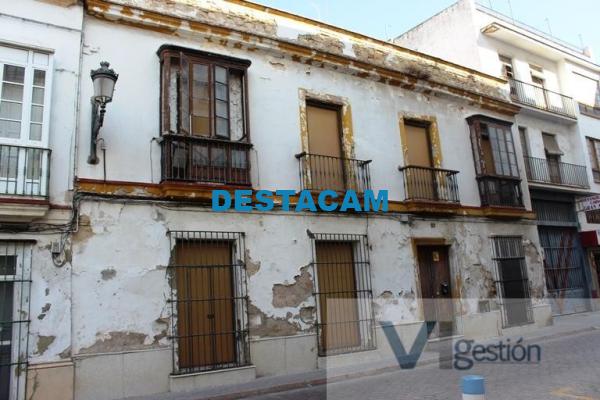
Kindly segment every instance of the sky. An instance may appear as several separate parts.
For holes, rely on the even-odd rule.
[[[426,19],[454,3],[457,0],[252,0],[255,2],[311,18],[380,39],[388,40],[410,29]],[[482,4],[506,15],[512,15],[514,19],[532,26],[565,41],[581,47],[582,45],[591,47],[595,62],[600,64],[600,0],[481,0]]]

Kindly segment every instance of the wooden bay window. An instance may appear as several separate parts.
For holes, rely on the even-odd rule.
[[[482,206],[523,207],[520,180],[511,128],[511,123],[479,115],[466,118],[470,128],[471,140],[480,195]]]
[[[158,51],[161,61],[161,123],[162,165],[162,181],[173,181],[203,182],[242,185],[250,185],[249,151],[251,147],[248,128],[246,69],[250,66],[250,61],[169,46]]]

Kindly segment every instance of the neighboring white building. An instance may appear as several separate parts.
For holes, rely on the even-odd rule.
[[[59,383],[73,378],[73,368],[70,351],[71,337],[71,258],[68,250],[70,241],[72,195],[74,176],[79,77],[80,73],[83,8],[77,1],[60,0],[44,2],[29,0],[0,2],[0,387],[0,399],[18,400],[31,398],[37,377],[53,376]],[[45,388],[49,397],[72,398],[72,384]]]
[[[0,121],[19,122],[20,131],[0,125],[0,144],[51,148],[49,184],[41,173],[0,178],[2,247],[16,242],[27,251],[29,266],[19,267],[27,294],[10,312],[11,327],[22,323],[30,332],[1,340],[19,365],[0,370],[14,392],[0,399],[22,400],[27,381],[27,399],[113,399],[252,380],[256,377],[295,373],[361,361],[388,360],[391,356],[379,322],[390,323],[408,345],[426,320],[439,321],[433,334],[444,340],[453,335],[480,339],[552,324],[537,226],[532,208],[518,127],[521,108],[512,102],[504,79],[342,29],[245,1],[88,0],[83,2],[29,0],[0,6],[0,62],[9,66],[7,103],[22,105],[20,121],[14,107],[2,111]],[[299,190],[370,190],[389,190],[388,213],[283,212],[279,196],[273,211],[211,211],[212,189],[293,190],[292,206]],[[119,74],[113,99],[107,106],[96,150],[99,163],[89,163],[94,88],[88,73],[105,61]],[[572,140],[563,150],[572,162],[585,155],[583,140]],[[18,254],[6,255],[3,272],[22,265]],[[552,116],[576,136],[574,117]],[[15,99],[12,85],[25,87],[23,100]],[[0,152],[0,171],[14,159]],[[38,69],[46,71],[44,86],[34,79]],[[27,109],[43,106],[41,122]],[[22,82],[12,76],[19,66],[25,69]],[[23,192],[16,196],[8,190],[20,184]],[[43,87],[44,104],[33,101]],[[26,52],[31,63],[13,58]],[[0,285],[0,297],[10,291]]]
[[[575,204],[578,199],[600,191],[600,167],[598,162],[600,153],[600,66],[592,59],[589,50],[578,48],[495,11],[472,0],[461,0],[393,40],[397,44],[473,68],[507,80],[506,89],[514,103],[521,106],[521,111],[516,117],[534,211],[538,214],[540,241],[544,247],[546,279],[555,314],[589,310],[588,297],[598,298],[598,261],[597,212],[578,212]],[[565,297],[583,299],[565,301]],[[581,240],[584,246],[589,248],[586,255]]]

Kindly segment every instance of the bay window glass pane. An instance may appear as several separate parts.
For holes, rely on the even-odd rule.
[[[217,117],[228,118],[228,106],[226,102],[217,99],[216,104],[216,113]]]
[[[212,166],[219,167],[226,167],[227,165],[227,154],[225,149],[215,147],[211,149],[212,161]]]
[[[30,125],[30,132],[29,136],[30,140],[40,141],[42,137],[42,124],[32,123]]]
[[[216,99],[221,100],[227,101],[227,94],[228,90],[226,85],[219,83],[215,83],[215,95]]]
[[[35,122],[39,123],[43,122],[43,107],[41,106],[32,105],[31,110],[31,122]]]
[[[2,89],[2,100],[20,101],[24,100],[23,99],[23,86],[21,85],[9,83],[4,82]]]
[[[242,150],[232,150],[232,168],[239,168],[243,169],[247,168],[247,166],[246,151]]]
[[[38,86],[45,86],[45,71],[41,70],[35,70],[34,73],[33,85]]]
[[[205,136],[210,136],[210,118],[206,117],[196,116],[192,116],[192,132],[194,135]]]
[[[199,146],[199,145],[193,147],[192,159],[193,166],[197,167],[201,167],[208,166],[209,164],[208,147],[206,146]]]
[[[20,103],[4,101],[0,101],[0,118],[3,118],[15,120],[21,120],[22,104]]]
[[[5,138],[9,138],[16,139],[20,138],[21,123],[17,121],[12,121],[4,120],[0,119],[0,137]]]
[[[227,72],[226,68],[215,66],[215,81],[217,82],[226,84],[227,82]]]
[[[218,117],[216,119],[216,132],[218,136],[229,137],[228,126],[228,121],[229,120]]]
[[[44,89],[42,88],[38,88],[34,87],[32,93],[32,103],[37,104],[43,104],[44,102]]]
[[[4,65],[3,79],[5,82],[24,83],[25,68],[23,67],[8,65]]]
[[[193,64],[192,71],[193,74],[192,79],[192,134],[202,136],[210,136],[210,107],[209,88],[208,84],[209,74],[208,66],[201,64]]]

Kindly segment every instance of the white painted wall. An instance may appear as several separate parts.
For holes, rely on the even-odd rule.
[[[0,1],[0,42],[29,49],[42,49],[52,54],[53,62],[51,97],[50,103],[45,106],[50,108],[49,128],[49,147],[52,151],[50,168],[49,199],[52,205],[66,206],[71,204],[71,191],[73,178],[77,121],[81,32],[83,19],[83,8],[79,5],[64,7],[33,0]],[[59,234],[13,234],[1,233],[0,240],[35,240],[32,250],[33,260],[30,306],[30,315],[22,317],[31,319],[29,349],[31,364],[70,358],[71,334],[71,266],[69,261],[60,267],[53,264],[50,251],[51,242],[60,240]],[[52,223],[66,223],[70,216],[70,210],[52,210],[41,222]]]
[[[71,203],[68,191],[72,186],[75,148],[76,116],[80,53],[80,44],[83,12],[81,6],[62,7],[33,0],[21,0],[17,2],[0,2],[0,41],[8,42],[26,48],[42,48],[52,51],[54,63],[52,82],[52,97],[50,105],[50,117],[49,146],[52,151],[50,172],[50,200],[52,204],[66,205]]]
[[[461,0],[436,14],[393,40],[395,44],[427,54],[471,68],[487,72],[480,62],[476,40],[479,33],[474,23],[473,15],[476,11],[472,0]],[[449,41],[453,44],[448,45]]]

